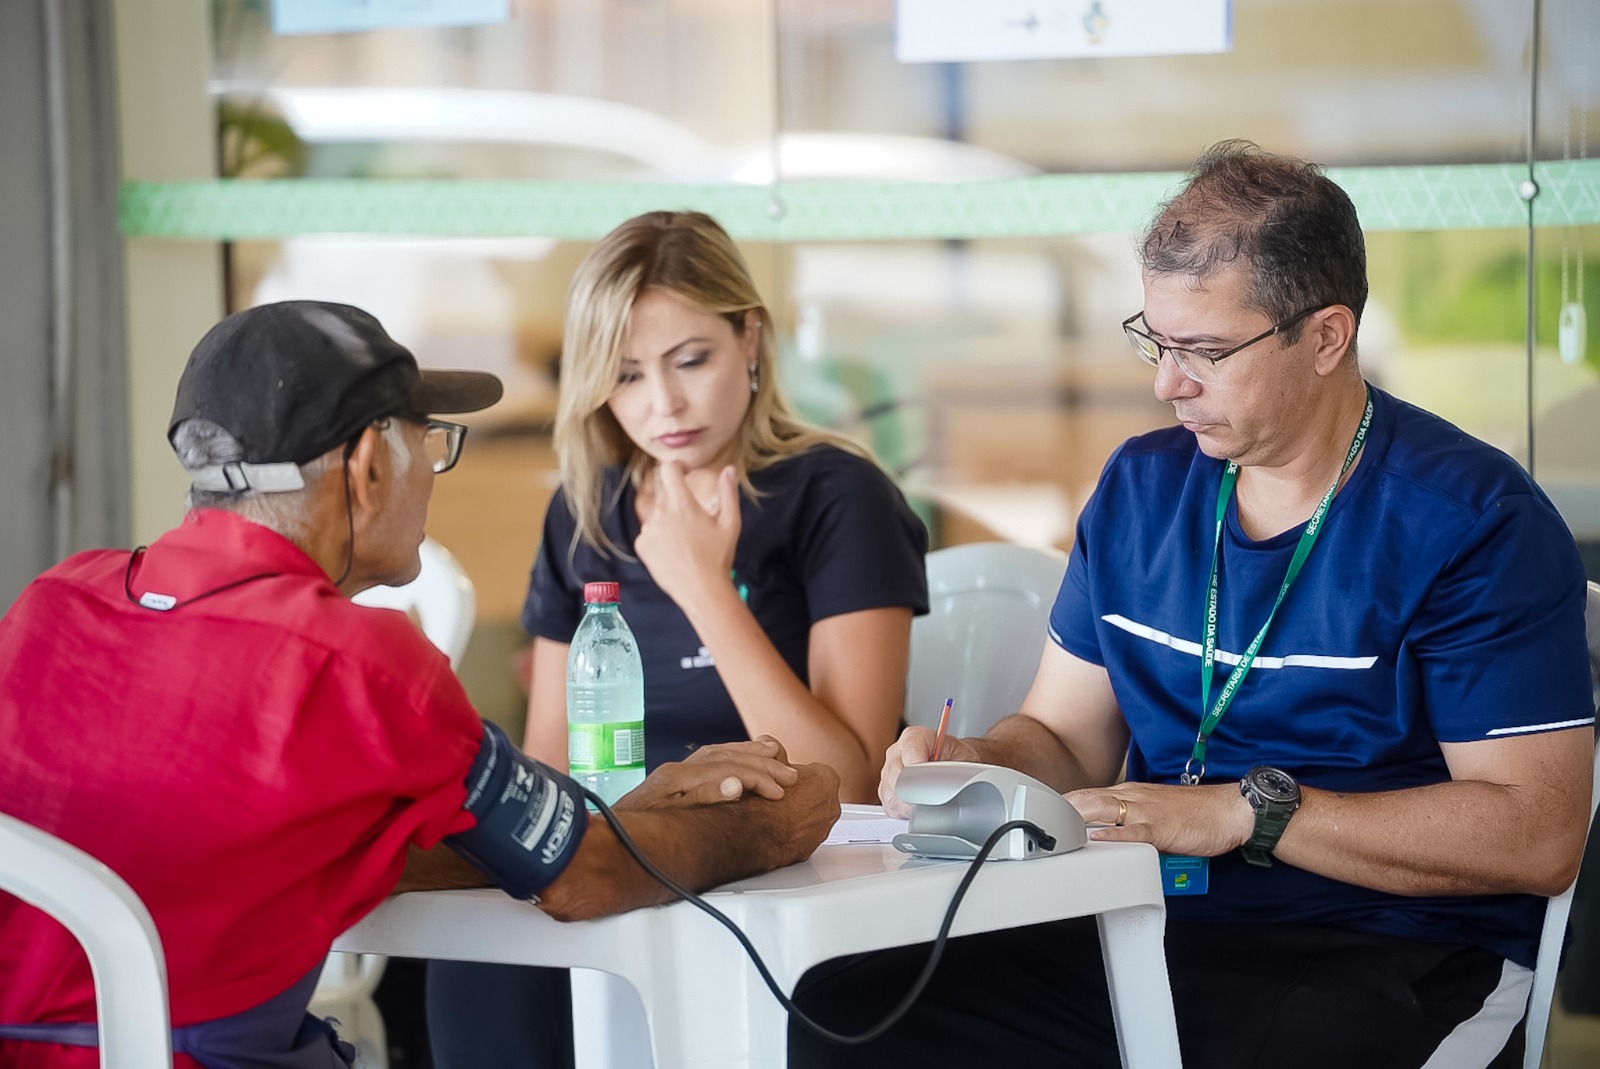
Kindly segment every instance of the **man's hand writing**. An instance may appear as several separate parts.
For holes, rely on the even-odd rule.
[[[879,797],[887,815],[899,818],[909,817],[912,808],[898,799],[895,787],[901,772],[909,765],[924,763],[933,759],[937,733],[927,727],[913,726],[907,728],[896,742],[886,751],[884,764],[880,778]],[[981,757],[971,743],[966,740],[947,735],[944,740],[941,760],[966,761],[980,761]]]

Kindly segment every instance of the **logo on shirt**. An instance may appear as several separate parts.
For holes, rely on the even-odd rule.
[[[680,669],[687,670],[714,667],[716,662],[706,647],[700,646],[696,655],[680,657]]]

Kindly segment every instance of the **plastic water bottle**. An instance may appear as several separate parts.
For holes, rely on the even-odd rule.
[[[645,776],[644,682],[642,663],[635,638],[619,610],[619,585],[614,582],[590,582],[584,586],[585,614],[570,645],[566,681],[569,755],[569,770],[574,779],[610,804],[642,782]]]

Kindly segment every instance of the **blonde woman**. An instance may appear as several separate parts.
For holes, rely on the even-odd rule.
[[[656,212],[626,221],[598,244],[577,271],[569,296],[555,437],[563,484],[548,513],[522,622],[536,640],[526,745],[540,759],[563,768],[566,754],[565,667],[569,641],[582,614],[582,583],[601,579],[620,582],[623,612],[639,639],[646,677],[648,766],[681,759],[698,746],[772,734],[797,762],[824,762],[839,771],[845,801],[872,801],[884,751],[895,738],[901,711],[912,614],[926,611],[925,531],[893,484],[857,443],[798,420],[778,388],[771,320],[740,254],[722,228],[704,214]]]
[[[912,616],[928,609],[924,564],[927,533],[900,493],[859,444],[797,419],[777,385],[772,321],[743,259],[722,227],[703,213],[654,212],[626,221],[604,238],[580,264],[569,293],[555,437],[563,483],[548,510],[522,619],[535,641],[525,749],[558,769],[566,767],[565,670],[569,644],[582,615],[584,582],[617,581],[623,612],[640,644],[645,676],[647,766],[681,759],[699,746],[770,735],[780,739],[793,763],[824,762],[839,771],[843,801],[873,802],[883,755],[898,733]],[[427,981],[434,1063],[442,1069],[503,1069],[571,1065],[569,990],[565,971],[432,962]]]

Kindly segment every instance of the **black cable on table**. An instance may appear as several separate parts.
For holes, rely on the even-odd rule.
[[[1019,829],[1031,831],[1045,850],[1053,849],[1055,840],[1034,823],[1024,820],[1012,820],[999,825],[985,841],[972,861],[952,897],[924,967],[901,1002],[877,1024],[863,1032],[851,1035],[836,1033],[812,1020],[783,992],[746,934],[728,917],[695,893],[677,883],[647,858],[627,833],[609,806],[590,790],[579,785],[584,797],[599,810],[629,853],[645,872],[681,899],[710,916],[730,931],[744,949],[768,988],[793,1019],[823,1038],[842,1045],[857,1045],[870,1042],[882,1036],[906,1014],[927,986],[942,955],[958,908],[984,861],[1007,833]]]

